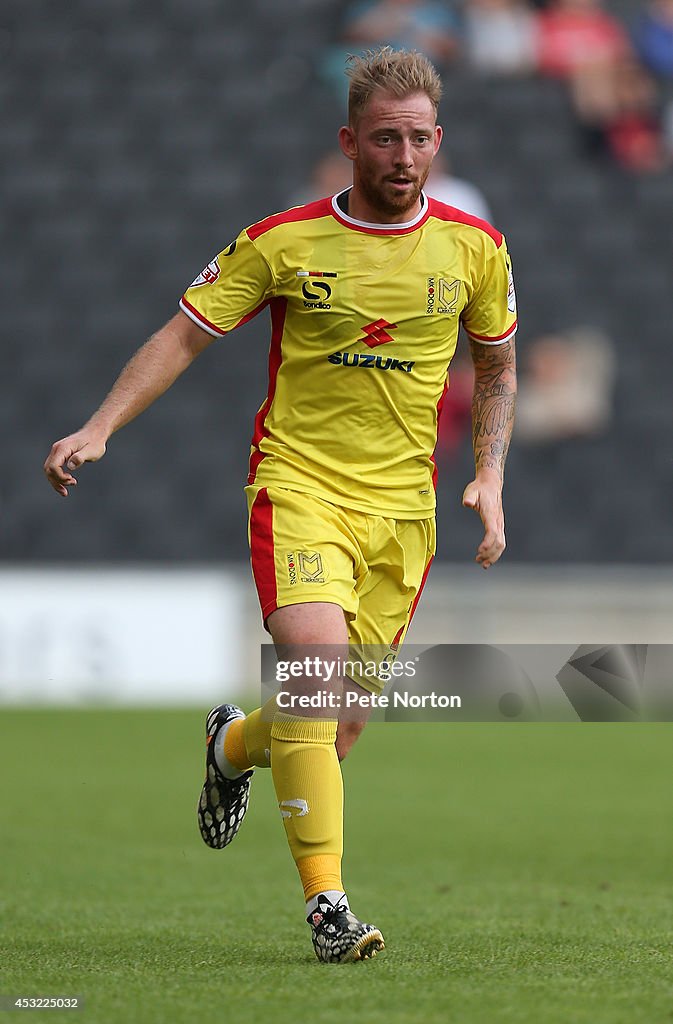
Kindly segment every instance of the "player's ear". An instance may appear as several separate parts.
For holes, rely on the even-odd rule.
[[[439,125],[435,125],[435,140],[434,154],[436,154],[440,147],[443,136],[443,128]]]
[[[342,151],[347,158],[351,160],[355,159],[357,155],[357,144],[355,134],[353,130],[350,126],[343,126],[339,129],[338,138],[339,144]]]

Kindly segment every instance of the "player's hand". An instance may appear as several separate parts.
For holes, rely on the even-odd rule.
[[[56,492],[62,496],[68,496],[68,487],[77,485],[77,480],[72,473],[84,463],[98,461],[106,452],[106,444],[103,438],[84,429],[54,443],[46,460],[43,468],[49,482]]]
[[[479,513],[484,527],[484,537],[477,550],[476,561],[486,570],[499,559],[505,549],[504,515],[502,505],[502,484],[498,473],[492,475],[484,476],[480,475],[468,484],[463,493],[462,502],[464,507],[472,508]]]

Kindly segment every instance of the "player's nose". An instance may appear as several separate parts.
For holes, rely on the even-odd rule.
[[[407,168],[413,165],[413,150],[411,144],[408,140],[405,140],[400,143],[395,155],[397,165],[400,167]]]

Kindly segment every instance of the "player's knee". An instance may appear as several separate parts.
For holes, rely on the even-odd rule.
[[[346,645],[348,641],[346,622],[342,608],[336,604],[320,602],[309,602],[304,604],[288,605],[277,609],[268,616],[267,625],[275,644],[287,647],[300,647],[304,645],[325,645],[330,648],[336,645]]]

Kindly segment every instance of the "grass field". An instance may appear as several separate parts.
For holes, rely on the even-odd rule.
[[[202,714],[194,712],[20,712],[1,712],[0,755],[2,761],[1,876],[2,949],[0,995],[80,995],[86,1003],[82,1012],[58,1014],[81,1022],[265,1022],[520,1022],[543,1024],[656,1024],[673,1021],[673,800],[671,795],[673,726],[661,724],[397,724],[372,725],[344,766],[347,800],[345,879],[355,912],[383,929],[388,949],[372,963],[328,967],[314,960],[300,893],[267,772],[257,773],[251,809],[237,842],[224,852],[208,851],[197,834],[194,809],[202,774]],[[25,1013],[9,1011],[1,1020],[21,1019]]]

